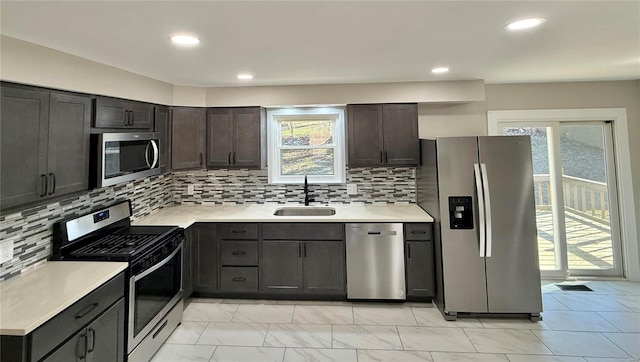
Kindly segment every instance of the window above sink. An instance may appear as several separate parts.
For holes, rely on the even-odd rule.
[[[345,132],[344,109],[335,107],[318,107],[316,108],[286,108],[272,109],[267,112],[268,124],[268,157],[269,183],[302,184],[306,175],[311,183],[345,183],[346,176],[345,167]]]

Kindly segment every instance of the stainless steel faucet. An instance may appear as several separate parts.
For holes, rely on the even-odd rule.
[[[309,203],[315,201],[315,199],[309,196],[308,184],[307,180],[307,176],[305,174],[304,183],[304,193],[305,197],[304,198],[304,204],[305,206],[309,206]]]

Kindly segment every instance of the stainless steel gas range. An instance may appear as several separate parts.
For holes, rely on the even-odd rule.
[[[184,238],[184,230],[174,226],[131,226],[130,219],[132,213],[130,200],[126,200],[55,224],[52,260],[88,260],[125,261],[129,263],[126,275],[128,283],[125,293],[127,306],[126,348],[129,361],[147,361],[151,358],[181,321],[183,308],[182,295],[182,254]]]

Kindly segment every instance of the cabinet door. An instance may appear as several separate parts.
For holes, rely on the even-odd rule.
[[[196,230],[196,226],[190,226],[185,232],[185,240],[183,248],[183,275],[182,273],[183,295],[184,299],[188,298],[193,292],[192,262],[193,258],[193,246],[195,243],[194,239],[196,239],[198,235]]]
[[[120,362],[124,360],[125,349],[124,328],[125,319],[124,316],[125,312],[124,299],[120,300],[88,326],[86,330],[87,340],[87,362]]]
[[[406,248],[407,297],[418,296],[431,297],[435,295],[434,280],[434,266],[433,241],[406,241]]]
[[[261,268],[262,270],[262,291],[268,293],[301,293],[303,285],[302,280],[302,243],[295,241],[263,241],[262,260]]]
[[[382,130],[384,141],[384,163],[387,165],[417,165],[419,158],[419,148],[418,129],[417,108],[417,104],[386,104],[382,106],[383,116]]]
[[[359,166],[373,166],[382,164],[383,160],[382,147],[383,140],[381,132],[382,117],[381,106],[377,105],[348,105],[347,131],[348,133],[348,163],[350,167]]]
[[[50,355],[41,361],[48,362],[62,362],[83,361],[87,361],[86,356],[87,338],[86,329],[83,329],[70,339],[59,347]]]
[[[345,294],[345,245],[344,241],[306,241],[303,247],[303,262],[304,292],[311,294]]]
[[[233,110],[233,139],[234,145],[233,149],[232,162],[234,166],[246,168],[259,168],[261,160],[261,141],[260,112],[260,107],[253,107],[249,108],[238,108]]]
[[[154,109],[152,104],[137,102],[132,102],[129,111],[130,113],[129,128],[152,130],[153,123]]]
[[[204,166],[205,138],[206,124],[205,120],[206,114],[204,109],[190,108],[173,108],[171,111],[172,134],[171,135],[171,166],[172,170],[203,168]]]
[[[193,266],[192,275],[194,279],[194,292],[213,292],[217,291],[218,267],[218,252],[217,229],[217,224],[211,223],[197,224],[197,237],[196,242],[193,246]]]
[[[49,125],[48,160],[49,194],[56,196],[88,189],[89,161],[89,136],[91,109],[91,99],[85,96],[51,93],[50,98]]]
[[[169,116],[169,108],[164,106],[155,106],[154,125],[154,132],[159,135],[160,161],[161,172],[164,173],[170,171],[170,167],[171,137],[171,130]]]
[[[233,129],[232,125],[233,113],[231,108],[215,108],[207,110],[207,167],[228,167],[232,165],[233,147]]]
[[[127,127],[129,120],[129,106],[130,102],[124,100],[98,97],[95,101],[95,119],[94,126],[98,128],[123,128]]]
[[[1,168],[0,177],[0,206],[6,208],[37,200],[41,197],[46,196],[46,176],[47,160],[46,153],[49,104],[49,93],[44,91],[32,90],[2,86],[1,90],[2,94],[0,112],[1,121],[0,144],[0,164]]]

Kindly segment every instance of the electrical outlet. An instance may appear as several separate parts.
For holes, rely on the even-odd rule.
[[[14,242],[13,238],[5,241],[0,244],[0,264],[9,261],[13,258]]]
[[[353,195],[357,194],[357,184],[353,184],[347,184],[347,192],[349,195]]]
[[[194,195],[195,190],[195,186],[194,184],[191,184],[187,185],[187,194],[190,195]]]

